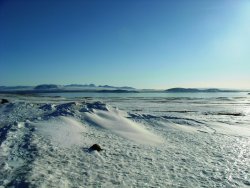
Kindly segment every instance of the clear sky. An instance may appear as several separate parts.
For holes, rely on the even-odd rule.
[[[208,87],[231,88],[250,88],[250,0],[111,0],[0,0],[0,85],[34,85],[46,83],[63,84],[77,83],[82,84],[86,83],[105,84],[120,86],[132,86],[138,88],[148,88],[163,89],[173,87],[197,87],[204,88]]]

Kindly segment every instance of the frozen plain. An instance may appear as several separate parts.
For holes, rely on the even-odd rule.
[[[204,98],[180,97],[116,97],[94,98],[79,97],[75,98],[29,96],[11,95],[0,95],[1,98],[7,98],[11,103],[0,105],[0,187],[250,187],[250,96],[232,97],[208,97]],[[99,144],[104,150],[100,152],[89,152],[88,148],[95,143]]]

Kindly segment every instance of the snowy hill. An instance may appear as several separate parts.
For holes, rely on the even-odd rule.
[[[101,92],[114,92],[118,93],[131,92],[136,90],[135,88],[126,86],[121,87],[105,85],[101,85],[97,86],[94,84],[75,84],[65,85],[47,84],[40,84],[42,85],[32,86],[0,86],[0,92],[3,93],[32,93],[51,92],[83,92],[85,91],[90,92],[88,91],[96,92],[94,91]]]
[[[188,92],[192,93],[199,92],[238,92],[235,90],[224,90],[215,88],[205,89],[189,88],[171,88],[164,91],[167,92]]]

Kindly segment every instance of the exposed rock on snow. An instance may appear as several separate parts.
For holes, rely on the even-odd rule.
[[[10,102],[6,99],[1,99],[1,104],[9,103]]]
[[[74,102],[70,102],[68,103],[60,104],[55,107],[55,111],[54,111],[49,115],[52,116],[56,116],[54,117],[63,116],[74,116],[75,114],[74,115],[74,110],[77,104]]]
[[[87,109],[91,112],[95,112],[92,110],[99,110],[108,111],[109,110],[107,105],[99,101],[92,103],[87,103],[86,105]]]
[[[42,106],[38,108],[45,111],[50,111],[55,110],[55,105],[51,104],[44,104],[46,105],[42,105]]]
[[[89,149],[89,151],[95,151],[95,150],[99,152],[99,151],[104,150],[97,144],[92,145]]]

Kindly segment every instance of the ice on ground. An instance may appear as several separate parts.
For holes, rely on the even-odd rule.
[[[145,98],[118,97],[114,98],[101,98],[102,102],[95,102],[101,100],[94,98],[89,99],[83,98],[66,99],[60,98],[10,95],[2,98],[8,98],[12,103],[5,105],[0,105],[0,187],[120,187],[250,187],[250,146],[249,127],[250,117],[249,111],[250,97],[240,98],[234,98],[227,100],[216,98],[155,98],[151,97]],[[96,143],[105,150],[89,152],[88,148]],[[230,112],[225,115],[218,115],[218,112]],[[234,116],[240,113],[245,116]],[[163,140],[163,144],[157,144]]]
[[[231,125],[226,123],[216,122],[210,122],[210,127],[211,127],[215,129],[217,134],[224,134],[228,135],[237,136],[250,137],[250,126],[249,128],[248,123],[244,124],[231,124]]]
[[[57,143],[58,145],[66,147],[70,147],[73,145],[79,145],[83,144],[83,141],[89,143],[90,141],[86,139],[82,139],[83,136],[82,133],[86,132],[87,128],[80,122],[73,118],[69,117],[60,116],[58,117],[49,119],[49,120],[37,122],[30,123],[30,125],[35,126],[35,127],[38,131],[40,133],[46,137]]]
[[[109,130],[125,138],[136,142],[137,143],[142,144],[157,145],[163,143],[163,139],[159,136],[152,133],[147,130],[140,124],[128,119],[128,118],[124,117],[125,113],[117,109],[115,109],[110,107],[106,110],[103,110],[95,109],[91,112],[85,112],[85,116],[89,122],[93,123],[101,127]]]

